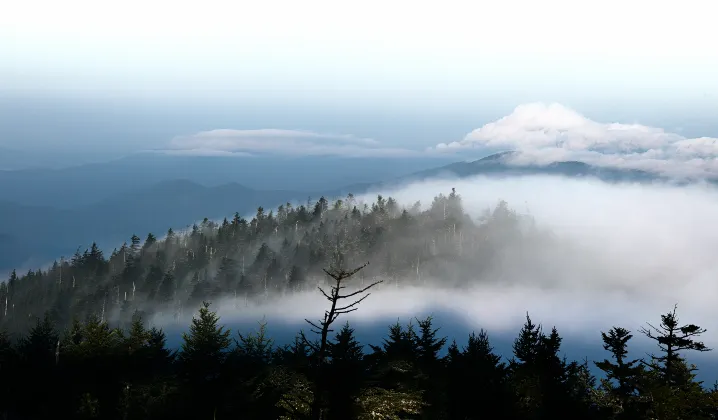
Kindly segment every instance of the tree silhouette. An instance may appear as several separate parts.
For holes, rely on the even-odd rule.
[[[693,324],[680,325],[679,319],[676,313],[678,305],[674,305],[673,311],[661,316],[661,322],[657,328],[649,323],[648,328],[642,327],[640,332],[657,343],[661,352],[660,356],[650,355],[651,362],[645,365],[660,375],[667,386],[678,385],[677,379],[682,376],[680,370],[685,361],[680,352],[687,350],[702,352],[712,351],[702,342],[695,339],[706,331],[705,329]],[[695,367],[688,370],[694,371]]]
[[[349,271],[339,268],[331,271],[324,269],[324,271],[334,282],[328,294],[322,287],[317,287],[323,296],[331,303],[330,309],[325,312],[323,319],[318,322],[314,322],[307,319],[305,321],[312,327],[311,331],[320,336],[318,344],[312,343],[302,334],[302,338],[315,352],[317,373],[314,388],[314,397],[311,407],[311,419],[320,420],[322,416],[322,411],[324,407],[323,398],[326,392],[326,376],[325,369],[327,353],[328,333],[334,331],[330,328],[340,315],[349,313],[358,310],[358,305],[371,294],[366,292],[383,281],[376,281],[352,293],[342,294],[342,290],[347,289],[342,283],[366,267],[369,263],[363,265]],[[342,304],[338,302],[360,296],[350,304]]]

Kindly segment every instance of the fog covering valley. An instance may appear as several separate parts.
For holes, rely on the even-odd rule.
[[[354,197],[284,205],[278,209],[259,209],[255,215],[214,222],[206,220],[187,232],[172,232],[160,241],[155,234],[142,241],[138,236],[106,257],[98,247],[56,263],[48,270],[15,275],[0,286],[1,326],[16,333],[28,329],[46,312],[61,329],[69,326],[73,318],[100,317],[114,325],[127,326],[135,312],[168,332],[169,344],[175,345],[202,301],[209,301],[232,332],[256,329],[257,322],[264,319],[278,342],[290,342],[300,329],[309,330],[303,319],[319,319],[328,303],[316,288],[328,284],[322,268],[368,266],[351,279],[350,289],[383,279],[356,311],[339,320],[356,324],[358,336],[378,344],[390,324],[435,315],[442,332],[461,344],[469,333],[484,328],[496,339],[496,348],[510,353],[510,344],[529,313],[532,319],[548,328],[555,325],[567,338],[564,350],[574,359],[607,357],[600,349],[600,332],[619,325],[635,332],[638,353],[653,351],[636,331],[648,322],[655,323],[677,303],[681,320],[708,328],[703,339],[712,348],[717,338],[710,322],[718,313],[715,304],[716,281],[712,246],[718,235],[711,219],[718,209],[717,193],[711,186],[689,186],[609,184],[597,180],[542,176],[499,178],[438,179],[418,182]],[[715,367],[702,361],[709,353],[699,355],[702,380],[710,371],[712,383]]]
[[[472,330],[488,329],[498,350],[509,356],[512,342],[528,314],[546,328],[556,325],[564,335],[569,358],[598,360],[607,356],[600,347],[600,332],[619,325],[636,333],[631,356],[642,357],[656,346],[637,332],[641,326],[655,323],[677,303],[681,320],[698,324],[709,330],[702,336],[707,346],[714,349],[718,336],[710,321],[718,316],[715,300],[718,285],[713,245],[718,238],[712,219],[718,208],[718,191],[709,185],[675,186],[664,184],[609,184],[596,180],[541,176],[498,179],[481,177],[466,179],[436,179],[378,192],[384,197],[391,197],[414,218],[420,201],[426,223],[407,232],[397,225],[395,235],[368,254],[348,253],[345,265],[352,267],[366,260],[371,263],[354,282],[357,288],[376,277],[385,282],[346,319],[356,327],[359,338],[377,344],[396,321],[406,324],[433,314],[443,334],[461,344]],[[278,294],[266,301],[225,295],[213,303],[224,323],[239,331],[256,329],[261,320],[285,342],[292,340],[299,329],[309,330],[304,319],[318,319],[329,303],[317,290],[307,286],[297,292]],[[688,355],[689,360],[700,362],[699,378],[710,384],[718,378],[718,366],[710,353]],[[192,314],[185,313],[181,319],[158,313],[151,321],[174,332],[188,325]],[[454,203],[449,193],[446,200],[434,197],[435,192],[455,189],[460,198]],[[371,194],[356,197],[357,203],[370,203],[377,197]],[[454,212],[460,206],[465,213],[462,219]],[[403,220],[397,208],[392,217]]]

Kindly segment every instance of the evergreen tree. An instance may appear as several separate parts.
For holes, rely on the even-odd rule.
[[[288,285],[291,291],[296,291],[301,290],[305,282],[305,277],[302,269],[295,265],[291,268],[288,280]]]
[[[330,360],[328,371],[328,403],[328,419],[345,419],[356,418],[358,411],[355,401],[358,396],[365,379],[363,356],[363,346],[358,343],[354,336],[354,331],[347,322],[336,335],[333,342],[328,343],[328,356]]]
[[[425,396],[424,400],[426,404],[423,415],[424,418],[436,418],[440,417],[445,408],[445,390],[443,386],[443,362],[438,355],[446,343],[447,338],[437,338],[438,328],[434,329],[432,317],[428,317],[423,320],[417,320],[419,329],[416,339],[417,357],[416,362],[416,366],[421,373],[420,382],[420,386],[425,392]]]
[[[690,379],[685,373],[685,360],[681,354],[684,350],[691,350],[701,352],[711,351],[702,342],[695,339],[704,333],[705,329],[693,324],[680,325],[679,319],[676,313],[677,307],[676,305],[671,312],[661,316],[661,323],[657,328],[648,323],[648,327],[640,330],[645,336],[657,342],[661,355],[651,355],[651,362],[646,366],[659,375],[667,386],[685,386]],[[694,372],[696,368],[689,368],[687,372]]]
[[[4,418],[8,418],[12,409],[14,397],[14,389],[13,384],[8,380],[17,376],[18,356],[11,342],[9,335],[4,331],[0,331],[0,378],[3,378],[0,382],[0,413]]]
[[[141,287],[141,289],[143,292],[148,294],[149,299],[154,300],[158,289],[159,288],[164,276],[163,270],[157,265],[152,265],[149,270]]]
[[[614,410],[619,418],[635,418],[638,414],[636,410],[632,405],[633,401],[632,397],[637,393],[640,381],[643,375],[643,369],[639,359],[631,360],[626,360],[628,353],[627,344],[633,337],[628,330],[620,327],[614,327],[607,333],[602,332],[603,348],[611,353],[614,363],[606,359],[594,364],[606,374],[606,380],[602,384],[611,395],[617,399],[620,405]],[[615,387],[611,381],[615,381]]]
[[[219,325],[219,318],[215,312],[209,311],[210,304],[205,301],[200,309],[197,316],[193,317],[189,332],[183,334],[183,341],[179,355],[178,360],[186,388],[187,396],[190,400],[184,401],[189,405],[185,408],[197,418],[205,416],[212,416],[220,402],[217,398],[220,394],[220,376],[231,342],[230,331]]]
[[[499,419],[506,419],[515,418],[513,411],[514,403],[508,383],[508,367],[501,360],[501,356],[494,353],[487,333],[482,329],[477,336],[473,333],[469,336],[467,345],[460,351],[455,342],[450,346],[447,358],[447,396],[447,412],[449,418],[464,419],[478,419],[483,417],[485,407],[495,407],[492,418]]]
[[[175,290],[175,280],[174,276],[171,271],[167,271],[164,275],[158,291],[158,300],[161,302],[167,303],[171,302],[174,298]]]
[[[17,368],[21,374],[17,386],[17,391],[13,397],[18,407],[30,418],[48,418],[58,402],[54,391],[60,380],[57,368],[58,357],[57,352],[59,341],[57,332],[49,316],[45,315],[42,320],[38,319],[34,327],[29,331],[28,335],[20,340],[17,348],[20,358]],[[41,401],[45,404],[36,404],[35,401]]]

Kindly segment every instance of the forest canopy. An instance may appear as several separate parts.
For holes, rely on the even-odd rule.
[[[437,196],[428,206],[401,207],[394,199],[378,196],[374,203],[361,203],[352,196],[331,203],[324,198],[298,206],[287,204],[269,212],[260,207],[250,221],[236,214],[218,223],[206,219],[187,232],[168,231],[165,237],[133,235],[128,243],[107,255],[94,244],[46,270],[32,270],[20,276],[15,272],[1,285],[0,340],[0,411],[5,419],[51,417],[106,419],[251,418],[262,419],[552,419],[557,417],[595,419],[714,419],[718,413],[718,392],[696,379],[697,367],[685,361],[688,354],[711,351],[700,339],[706,329],[680,320],[676,307],[636,332],[653,341],[656,352],[638,360],[627,357],[634,332],[616,325],[601,332],[605,360],[569,361],[562,353],[562,337],[557,329],[536,324],[528,314],[514,341],[512,354],[497,355],[485,329],[465,337],[447,338],[431,317],[390,325],[382,343],[358,343],[353,327],[341,316],[360,309],[369,293],[387,287],[402,288],[405,284],[462,289],[476,282],[505,282],[517,278],[501,274],[519,266],[539,277],[538,266],[530,266],[542,249],[559,249],[563,243],[554,235],[539,228],[530,216],[516,213],[503,201],[476,218],[465,213],[460,195],[455,192]],[[277,345],[262,324],[257,332],[233,331],[225,326],[210,302],[226,299],[261,301],[310,290],[329,300],[322,319],[320,309],[289,345]],[[149,317],[161,315],[182,319],[185,312],[193,317],[178,349],[169,348],[164,330],[146,324]]]

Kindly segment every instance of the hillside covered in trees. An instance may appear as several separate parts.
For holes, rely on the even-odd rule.
[[[236,214],[233,219],[217,223],[206,219],[188,232],[168,232],[162,241],[150,232],[143,240],[135,234],[126,244],[107,255],[95,244],[69,258],[56,261],[49,269],[10,274],[8,281],[0,285],[0,326],[12,332],[25,331],[46,312],[60,328],[68,327],[74,317],[82,320],[91,315],[125,326],[129,325],[133,314],[139,310],[145,318],[158,313],[179,316],[193,313],[202,301],[227,297],[255,301],[300,290],[312,290],[325,279],[323,268],[338,264],[349,266],[371,261],[371,265],[360,273],[361,280],[381,278],[394,285],[405,283],[458,286],[482,279],[491,279],[494,273],[510,270],[511,265],[502,263],[510,255],[521,255],[520,250],[531,246],[532,242],[551,240],[532,226],[530,218],[517,215],[503,201],[477,221],[464,213],[459,193],[437,196],[424,210],[419,202],[408,208],[401,208],[394,199],[379,196],[374,203],[359,203],[353,196],[331,203],[324,198],[295,207],[288,203],[270,212],[260,207],[250,221]]]
[[[562,356],[562,338],[557,329],[544,329],[528,316],[514,343],[512,355],[496,355],[484,330],[455,342],[444,336],[430,318],[390,326],[383,343],[360,344],[340,316],[359,309],[370,290],[411,284],[429,284],[433,287],[464,287],[475,281],[510,281],[510,277],[495,275],[511,268],[509,257],[529,262],[538,245],[559,244],[553,236],[537,228],[530,217],[519,215],[502,202],[476,220],[464,213],[460,196],[455,192],[437,196],[426,209],[419,204],[402,209],[395,200],[380,197],[372,204],[359,203],[353,196],[331,203],[324,199],[298,206],[288,204],[268,213],[260,207],[252,221],[236,216],[219,224],[208,220],[183,233],[169,231],[162,241],[150,233],[143,242],[138,236],[106,257],[96,245],[54,263],[50,269],[12,275],[0,288],[2,306],[0,342],[0,412],[5,419],[68,418],[107,419],[431,419],[715,419],[718,415],[718,392],[695,380],[696,367],[685,362],[686,353],[710,351],[699,339],[705,329],[679,321],[675,308],[639,332],[657,343],[656,353],[640,360],[628,360],[627,350],[633,333],[617,325],[601,333],[607,358],[601,361],[571,361]],[[266,300],[302,290],[313,290],[329,300],[323,318],[308,320],[307,331],[300,331],[291,345],[275,345],[263,326],[256,332],[232,331],[223,326],[209,302],[225,299]],[[171,315],[180,318],[183,312],[195,315],[179,349],[168,348],[164,332],[143,322],[154,315]],[[600,380],[591,374],[594,365],[605,374]]]

